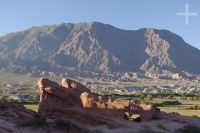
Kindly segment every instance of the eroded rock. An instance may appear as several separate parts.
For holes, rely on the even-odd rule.
[[[152,105],[145,105],[136,103],[129,101],[119,101],[107,98],[107,97],[100,95],[98,95],[93,93],[87,88],[81,84],[73,80],[69,79],[62,79],[62,85],[60,85],[50,80],[45,78],[42,78],[38,81],[38,85],[41,91],[41,95],[39,109],[39,113],[42,115],[46,116],[62,112],[62,115],[71,114],[71,117],[77,117],[75,113],[81,113],[79,114],[83,119],[85,118],[81,116],[84,113],[88,114],[90,117],[93,116],[97,117],[96,120],[104,120],[105,118],[106,117],[113,120],[117,119],[120,120],[124,120],[124,116],[125,112],[128,112],[130,116],[135,113],[140,115],[142,121],[147,121],[153,119],[156,113],[160,113],[155,111],[156,108],[151,106]]]

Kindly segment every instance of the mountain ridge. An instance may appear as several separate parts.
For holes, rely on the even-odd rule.
[[[179,36],[167,30],[159,30],[151,28],[145,28],[133,31],[134,30],[123,30],[110,25],[97,22],[92,22],[90,23],[80,23],[76,24],[68,23],[63,23],[59,25],[47,25],[39,27],[33,27],[26,30],[12,33],[0,37],[0,59],[1,61],[0,68],[16,72],[20,72],[43,71],[41,70],[64,72],[72,69],[76,69],[99,72],[120,72],[135,71],[133,72],[141,71],[155,73],[161,73],[164,71],[178,72],[185,71],[190,73],[199,74],[200,63],[197,62],[200,60],[200,50],[188,44]]]

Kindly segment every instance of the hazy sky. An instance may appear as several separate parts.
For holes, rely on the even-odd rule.
[[[12,32],[26,29],[33,26],[37,26],[55,24],[66,23],[71,22],[69,23],[87,22],[96,21],[112,25],[119,28],[124,29],[134,30],[147,27],[148,28],[166,29],[171,31],[183,37],[185,41],[194,46],[200,48],[200,0],[0,0],[0,35],[3,35]],[[188,3],[189,7],[189,12],[195,12],[199,15],[189,17],[189,25],[185,25],[185,17],[181,16],[177,16],[176,13],[181,12],[185,12],[185,4]]]

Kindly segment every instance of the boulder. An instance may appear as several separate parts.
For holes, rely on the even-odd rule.
[[[150,105],[143,104],[139,103],[129,103],[129,104],[126,108],[127,113],[128,111],[129,117],[130,117],[135,114],[138,114],[140,117],[141,121],[149,121],[153,119],[159,119],[160,117],[160,110],[154,106]]]
[[[83,85],[79,83],[78,82],[71,79],[66,78],[62,78],[61,84],[63,88],[64,87],[66,89],[75,89],[75,90],[80,92],[81,93],[86,92],[90,93],[91,92],[90,89],[87,88]]]

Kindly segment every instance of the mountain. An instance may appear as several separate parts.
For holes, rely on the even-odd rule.
[[[58,25],[54,25],[35,27],[19,32],[10,33],[4,36],[0,37],[0,69],[4,69],[16,72],[26,72],[42,70],[50,71],[63,72],[70,70],[78,69],[82,71],[109,72],[125,72],[132,71],[136,72],[139,71],[160,73],[165,70],[175,72],[185,71],[191,73],[200,74],[200,50],[189,45],[179,36],[166,30],[148,29],[140,29],[135,31],[119,29],[110,25],[95,22],[90,23],[81,23],[75,24],[69,23],[65,23]]]

